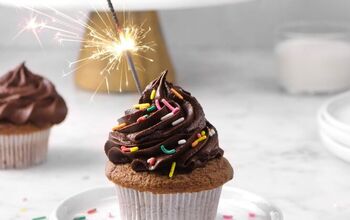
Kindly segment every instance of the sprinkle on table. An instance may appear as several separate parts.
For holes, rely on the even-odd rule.
[[[255,218],[256,216],[256,214],[252,212],[249,212],[248,214],[249,218]]]
[[[173,162],[171,166],[170,172],[169,173],[169,177],[172,178],[173,177],[176,165],[176,162]]]
[[[74,218],[72,219],[74,220],[86,220],[86,216],[79,216]]]
[[[113,131],[116,131],[121,129],[127,125],[126,123],[122,123],[112,128]]]
[[[139,103],[141,104],[136,104],[135,103],[134,108],[139,109],[141,110],[146,109],[150,107],[150,104],[148,103]]]
[[[152,112],[158,108],[154,105],[150,106],[152,107],[147,108],[147,112]]]
[[[223,215],[223,220],[233,220],[233,216],[231,215]]]
[[[172,122],[172,126],[175,126],[179,124],[185,120],[184,117],[182,117]]]
[[[151,93],[150,98],[152,101],[155,97],[156,95],[156,91],[154,88]]]
[[[86,212],[89,214],[94,214],[98,211],[96,210],[98,209],[94,208],[89,210]]]
[[[180,99],[183,100],[184,99],[182,95],[177,91],[173,88],[171,88],[171,92]]]
[[[45,220],[48,218],[45,216],[40,216],[42,217],[37,217],[31,219],[33,220]]]
[[[169,155],[172,154],[173,154],[177,151],[174,149],[169,150],[163,145],[160,146],[160,147],[163,152],[164,153]]]
[[[26,208],[22,208],[21,207],[20,212],[24,213],[28,211],[28,209]]]

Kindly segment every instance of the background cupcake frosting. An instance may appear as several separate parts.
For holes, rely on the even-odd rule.
[[[57,92],[54,85],[49,81],[41,76],[34,74],[22,62],[18,67],[4,75],[0,79],[0,123],[10,123],[18,125],[29,124],[33,124],[39,127],[51,126],[51,125],[60,123],[65,119],[68,110],[65,102],[61,96]]]

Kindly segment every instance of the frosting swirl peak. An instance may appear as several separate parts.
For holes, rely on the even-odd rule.
[[[156,171],[166,175],[175,163],[177,172],[189,172],[196,168],[206,165],[209,160],[222,157],[223,151],[219,146],[217,132],[215,128],[206,120],[202,108],[196,99],[187,91],[166,81],[166,70],[160,77],[149,84],[144,91],[136,108],[127,110],[124,116],[118,120],[119,124],[110,134],[108,140],[105,145],[105,151],[110,161],[116,164],[120,164],[131,163],[132,170],[139,171]]]
[[[39,127],[51,126],[51,125],[60,123],[65,119],[67,112],[67,107],[64,100],[57,92],[53,84],[48,80],[38,75],[34,74],[22,63],[15,69],[0,77],[0,123],[7,123],[19,125],[29,124],[33,124]]]

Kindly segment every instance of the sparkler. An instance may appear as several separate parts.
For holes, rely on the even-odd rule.
[[[141,96],[142,92],[141,87],[137,72],[131,55],[130,50],[125,50],[125,53],[129,67],[132,73],[136,86],[139,93]],[[111,0],[107,0],[109,7],[113,17],[116,24],[116,29],[117,33],[122,34],[121,31],[122,31],[117,15],[116,11],[115,11]]]
[[[93,50],[92,54],[87,57],[69,63],[69,67],[73,69],[64,75],[66,76],[76,71],[88,62],[101,61],[107,61],[107,64],[100,72],[102,79],[100,83],[92,97],[92,99],[104,82],[109,92],[109,76],[113,74],[113,70],[120,70],[128,65],[134,78],[138,92],[142,92],[137,72],[141,67],[136,65],[133,61],[132,57],[137,56],[150,61],[154,61],[142,55],[147,51],[154,51],[155,42],[151,41],[146,42],[146,36],[152,30],[149,28],[145,28],[143,24],[139,26],[132,24],[132,21],[121,26],[113,7],[112,3],[109,1],[111,5],[111,11],[114,19],[114,23],[106,15],[107,19],[103,19],[100,12],[96,11],[103,25],[95,27],[97,24],[90,20],[90,25],[84,21],[89,17],[80,13],[84,17],[74,18],[69,16],[53,8],[46,7],[52,12],[44,12],[30,7],[22,6],[30,10],[33,14],[23,27],[18,33],[15,38],[22,34],[25,30],[33,33],[40,45],[42,45],[38,32],[45,30],[50,30],[55,32],[54,38],[60,43],[69,42],[78,42],[83,44],[82,50],[88,49]],[[80,32],[82,28],[86,30],[89,37],[84,39],[80,38]],[[128,85],[127,70],[120,72],[125,75],[125,81]],[[121,92],[122,79],[120,82],[120,90]]]

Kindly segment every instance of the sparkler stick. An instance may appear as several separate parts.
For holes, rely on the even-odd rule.
[[[138,91],[141,96],[142,92],[142,91],[138,75],[137,71],[135,67],[134,61],[133,61],[131,53],[128,50],[124,52],[127,59],[127,62],[132,74]],[[115,25],[117,33],[118,34],[120,34],[122,30],[116,11],[115,11],[111,0],[107,0],[108,4],[116,25]]]

